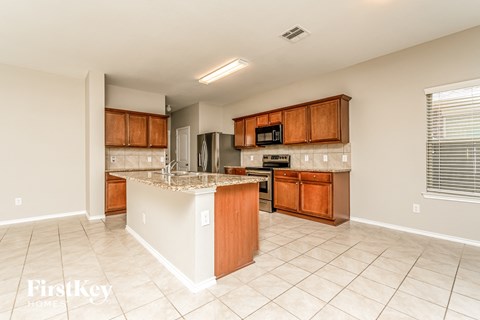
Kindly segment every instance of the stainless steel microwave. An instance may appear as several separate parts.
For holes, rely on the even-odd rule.
[[[262,146],[263,145],[283,144],[283,128],[281,124],[277,124],[279,125],[275,125],[264,127],[260,127],[255,129],[256,137],[256,145]]]

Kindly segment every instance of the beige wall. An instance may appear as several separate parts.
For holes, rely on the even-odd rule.
[[[122,87],[110,85],[107,85],[105,91],[105,104],[107,107],[137,111],[142,112],[161,114],[165,114],[165,95],[157,93],[138,90]]]
[[[170,160],[176,160],[176,129],[188,126],[190,126],[190,162],[189,166],[191,171],[197,171],[197,136],[199,133],[199,103],[195,104],[187,107],[172,113],[171,118],[171,153],[172,155]]]
[[[85,210],[85,129],[84,84],[82,79],[75,79],[32,70],[4,65],[0,65],[0,106],[2,115],[0,119],[0,133],[3,143],[0,164],[2,171],[0,186],[0,221],[28,218],[50,214],[68,213]],[[23,206],[14,206],[14,197],[23,197]]]
[[[104,139],[104,116],[105,94],[105,74],[97,71],[89,71],[85,79],[85,136],[86,146],[85,167],[86,173],[85,177],[86,189],[86,208],[88,219],[96,219],[104,217],[105,199],[105,185],[104,180],[105,164],[104,160],[105,154]]]
[[[330,74],[296,83],[252,97],[226,107],[224,111],[224,129],[233,134],[232,118],[257,112],[343,93],[351,96],[350,115],[352,165],[351,180],[351,216],[480,241],[478,229],[480,222],[480,204],[463,203],[439,200],[424,199],[421,194],[425,189],[426,150],[425,146],[426,120],[424,88],[476,78],[480,78],[480,27],[469,30],[379,58]],[[412,214],[412,203],[420,203],[421,214]]]
[[[212,132],[223,132],[223,108],[218,106],[203,102],[199,102],[199,132],[200,134]]]

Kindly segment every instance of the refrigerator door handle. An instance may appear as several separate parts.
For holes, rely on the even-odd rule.
[[[208,164],[208,152],[207,145],[205,140],[203,140],[202,147],[202,167],[203,171],[206,171]]]

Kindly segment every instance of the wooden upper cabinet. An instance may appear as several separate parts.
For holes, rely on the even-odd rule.
[[[252,147],[256,146],[255,128],[257,127],[256,117],[250,117],[245,119],[245,147]]]
[[[275,111],[277,112],[272,112],[268,114],[269,121],[269,125],[277,124],[281,124],[282,122],[282,111]]]
[[[255,134],[255,129],[257,126],[257,117],[248,117],[250,118],[237,119],[234,123],[235,145],[236,148],[251,147],[256,147]]]
[[[168,116],[145,113],[124,110],[110,109],[105,109],[105,146],[110,147],[140,147],[167,148],[167,122]]]
[[[118,111],[105,111],[105,146],[126,146],[127,142],[127,116],[126,112]]]
[[[269,126],[269,115],[267,114],[263,114],[256,117],[256,123],[257,127]]]
[[[238,119],[240,120],[235,120],[234,125],[234,133],[235,137],[234,146],[237,148],[244,147],[245,145],[245,123],[244,119]]]
[[[307,133],[307,106],[284,110],[283,118],[284,140],[284,144],[291,144],[304,143],[308,142]]]
[[[310,112],[310,135],[309,142],[334,141],[339,141],[341,140],[339,100],[334,100],[311,105],[309,106]]]
[[[148,118],[148,146],[154,148],[167,148],[168,144],[167,121],[167,117],[158,116],[150,115]]]
[[[277,112],[272,112],[267,114],[263,114],[256,117],[256,123],[257,127],[269,126],[270,125],[281,124],[282,122],[282,111],[275,111]]]
[[[235,120],[235,145],[237,148],[244,147],[255,147],[255,127],[263,127],[278,124],[283,124],[283,144],[327,143],[349,143],[349,103],[351,97],[344,95],[339,95],[326,98],[277,109],[270,112],[257,114],[248,116]]]
[[[131,147],[147,147],[147,116],[145,115],[132,114],[128,114],[128,141],[127,145]]]

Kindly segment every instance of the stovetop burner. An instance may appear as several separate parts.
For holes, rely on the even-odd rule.
[[[280,155],[263,155],[262,162],[263,167],[246,167],[247,170],[257,170],[272,171],[274,167],[275,168],[289,168],[290,166],[290,155],[284,154]]]

